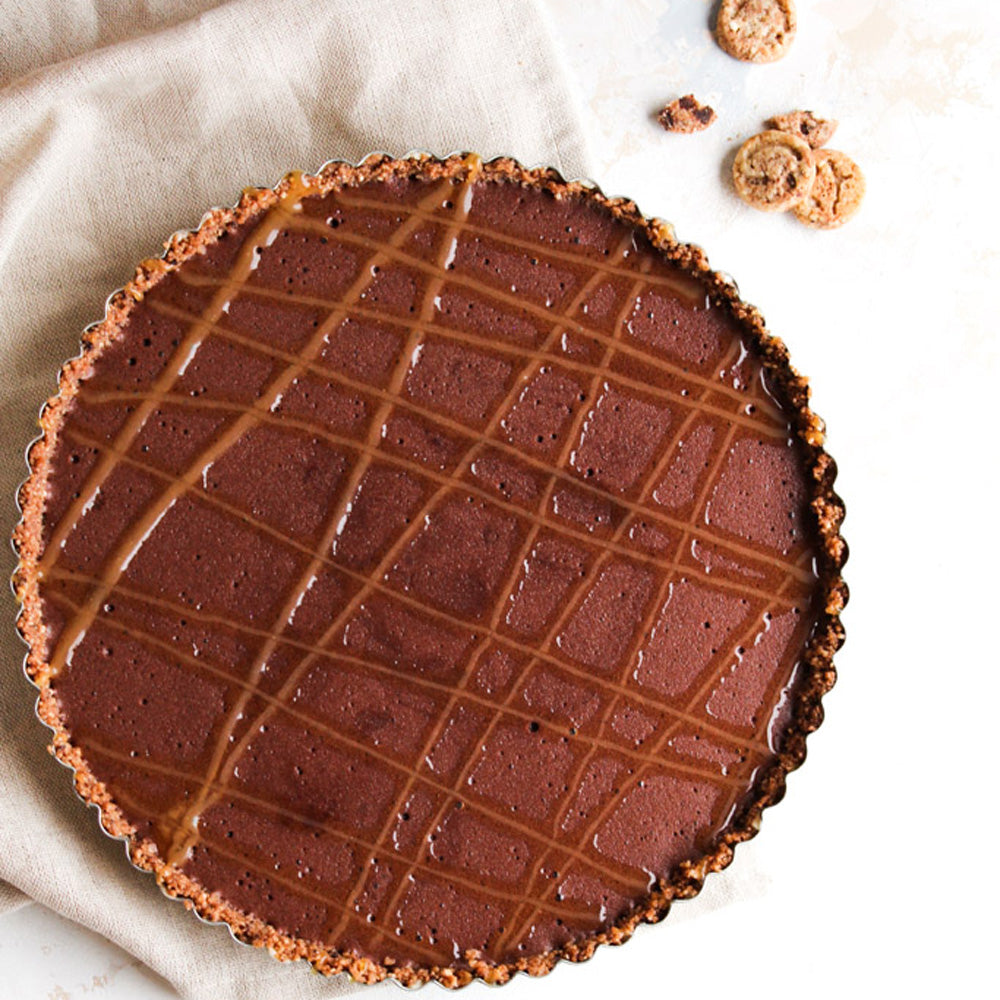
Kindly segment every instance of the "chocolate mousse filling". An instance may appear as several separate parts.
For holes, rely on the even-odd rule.
[[[18,526],[20,626],[57,757],[74,768],[80,795],[101,806],[104,829],[127,838],[132,860],[206,917],[227,922],[238,937],[362,980],[504,981],[519,968],[537,974],[656,919],[731,860],[733,844],[752,836],[820,719],[842,633],[842,508],[806,387],[759,316],[695,249],[627,203],[548,172],[469,156],[330,164],[318,176],[290,175],[273,190],[252,190],[143,265],[63,371],[58,395],[44,409]]]

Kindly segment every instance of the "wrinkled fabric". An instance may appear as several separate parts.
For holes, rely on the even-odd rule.
[[[107,294],[128,280],[137,261],[155,254],[172,231],[195,226],[207,207],[234,203],[242,187],[275,183],[289,168],[313,170],[330,158],[356,161],[372,150],[510,154],[529,164],[549,163],[573,178],[590,172],[581,128],[541,14],[532,0],[458,0],[309,3],[296,0],[150,0],[145,1],[17,0],[0,7],[0,489],[3,533],[9,533],[17,519],[13,496],[24,475],[23,448],[37,434],[37,408],[54,391],[57,368],[76,351],[83,326],[100,318]],[[15,602],[5,591],[0,610],[0,781],[0,913],[34,899],[116,942],[165,977],[183,997],[234,1000],[280,995],[285,1000],[325,997],[356,989],[341,977],[329,982],[234,943],[225,928],[208,928],[162,897],[153,880],[127,865],[122,846],[99,833],[95,815],[74,797],[69,773],[46,754],[47,732],[33,716],[34,690],[22,675],[23,648],[14,632]]]

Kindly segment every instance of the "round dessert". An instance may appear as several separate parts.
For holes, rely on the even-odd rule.
[[[842,635],[842,508],[804,381],[789,367],[786,350],[696,247],[676,243],[668,226],[553,171],[461,156],[366,159],[246,192],[235,209],[210,212],[196,233],[179,234],[113,298],[43,412],[18,526],[20,625],[52,745],[109,833],[127,838],[131,859],[208,919],[226,921],[238,938],[364,981],[503,982],[520,969],[536,975],[665,916],[672,900],[696,894],[707,873],[725,867],[804,756]]]

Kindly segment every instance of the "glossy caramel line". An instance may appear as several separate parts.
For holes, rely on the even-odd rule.
[[[49,659],[50,670],[57,675],[120,577],[143,544],[176,501],[202,474],[203,470],[222,456],[249,430],[257,425],[256,413],[248,413],[235,421],[193,460],[185,471],[148,505],[142,517],[131,524],[102,569],[102,585],[94,591],[83,610],[66,623]],[[265,391],[254,402],[254,411],[267,411],[302,371],[301,361],[294,361],[269,383]],[[238,283],[226,282],[227,297],[221,302],[221,293],[215,297],[203,317],[213,323],[232,296],[230,289],[246,282],[253,270],[253,261],[245,260],[241,250]],[[301,354],[311,361],[322,349],[327,335],[342,318],[335,308],[317,329]],[[358,294],[370,283],[372,276],[364,266],[344,298]],[[390,240],[404,241],[420,220],[411,220],[394,233]],[[304,195],[300,186],[293,184],[289,190],[294,206],[299,206]],[[186,361],[178,365],[170,364],[171,383],[185,367]],[[275,214],[271,212],[268,233],[276,233]],[[70,519],[72,508],[54,528],[61,531],[60,526]],[[141,409],[148,415],[154,405],[147,401]],[[50,541],[47,553],[58,551]],[[118,441],[122,434],[116,435],[116,448],[122,450]],[[285,215],[279,212],[276,219],[285,220]],[[49,565],[43,562],[40,567],[43,571]],[[251,257],[257,257],[254,245]],[[432,195],[440,197],[436,188]],[[164,380],[157,379],[157,388]]]
[[[283,713],[317,733],[405,776],[414,775],[413,769],[375,748],[357,742],[334,727],[298,709],[292,704],[259,690],[256,695],[275,711]],[[183,663],[217,677],[238,690],[245,682],[199,658],[180,653],[171,645],[148,634],[133,632],[129,627],[110,619],[102,619],[106,624],[121,633],[154,648],[160,648]],[[464,805],[491,819],[505,828],[544,846],[552,846],[547,834],[490,808],[486,802],[457,795]],[[578,860],[624,884],[636,889],[641,883],[602,866],[601,862],[582,854]],[[452,793],[450,786],[424,774],[418,774],[418,781],[437,792]],[[52,594],[51,599],[70,610],[75,606],[74,602],[62,595]]]
[[[357,608],[375,583],[392,564],[408,541],[408,535],[414,536],[420,528],[423,518],[418,515],[413,518],[413,526],[401,537],[383,558],[381,565],[370,575],[370,581],[363,584],[362,590],[343,608],[322,638],[320,644],[324,645],[339,631],[343,624]],[[244,738],[237,743],[227,757],[226,766],[228,770],[246,749],[253,734],[270,712],[270,706],[248,723]],[[526,383],[531,374],[531,363],[527,360],[523,367],[521,378],[515,381],[508,395],[508,399],[496,409],[493,421],[496,425]],[[312,656],[306,656],[282,686],[277,696],[279,701],[284,700],[313,660]],[[471,446],[453,474],[453,480],[481,447],[483,440],[476,440]],[[425,502],[423,509],[428,511],[436,498],[432,497]],[[554,339],[559,334],[560,328],[555,325],[549,335]],[[425,292],[425,306],[428,301],[433,302],[433,297]],[[447,273],[443,266],[438,270],[442,278]],[[367,865],[362,868],[362,877],[367,877]],[[467,193],[465,210],[468,211],[470,200]],[[446,491],[442,485],[435,496]],[[449,255],[453,252],[454,246],[448,246]],[[404,361],[408,361],[409,354],[403,354]],[[490,432],[490,428],[486,428],[484,439]],[[390,814],[388,823],[396,818]],[[436,294],[440,287],[431,290]],[[394,392],[389,399],[397,398]]]
[[[288,819],[365,849],[374,848],[374,842],[270,800],[227,785],[215,783],[213,787],[229,796],[280,818]],[[201,775],[157,762],[148,757],[134,757],[95,740],[89,740],[88,749],[96,751],[99,755],[124,764],[137,771],[160,774],[194,785],[200,783]],[[546,903],[543,908],[550,912],[579,919],[595,919],[595,915],[590,911]],[[450,881],[474,891],[482,891],[484,885],[449,869],[448,876]],[[514,903],[531,901],[528,896],[514,892],[509,892],[491,885],[489,891],[497,897]],[[440,878],[441,867],[420,863],[419,869]],[[135,801],[140,815],[148,815],[155,810]],[[257,874],[270,878],[271,865],[266,868],[256,868]],[[406,856],[397,850],[396,857],[407,861]],[[330,900],[339,907],[347,905]],[[206,840],[207,847],[212,844]]]
[[[654,354],[643,348],[609,335],[577,321],[575,330],[606,347],[610,345],[623,354],[636,358],[700,387],[710,387],[713,392],[739,400],[744,400],[744,394],[737,389],[722,385],[670,361],[661,354]],[[466,274],[454,273],[453,278],[455,284],[531,314],[544,322],[551,314],[548,308],[528,299],[521,299],[514,293],[489,285]],[[408,265],[419,271],[426,271],[429,265],[405,250],[394,249],[391,256],[399,263]],[[377,245],[377,241],[354,233],[344,232],[342,228],[338,233],[345,243],[356,243],[361,246]],[[763,407],[778,423],[788,425],[787,415],[770,400],[766,400]],[[329,231],[323,223],[305,217],[295,220],[300,228],[324,233]]]
[[[483,226],[467,222],[464,228],[467,233],[488,237],[501,247],[523,249],[545,258],[559,260],[578,265],[582,264],[607,277],[619,276],[634,280],[636,271],[610,263],[610,257],[604,260],[578,252],[562,250],[555,246],[518,237]],[[700,305],[706,297],[703,287],[692,279],[683,280],[665,275],[649,275],[647,283],[651,288],[662,287],[669,291],[673,296],[687,299],[690,306]],[[370,198],[345,196],[348,189],[342,189],[337,192],[337,201],[346,207],[379,210],[396,214],[397,204]],[[431,223],[441,221],[434,214],[406,206],[405,211],[419,215]]]
[[[752,644],[752,640],[763,631],[760,620],[756,619],[752,621],[746,630],[730,645],[731,657],[739,657],[739,648],[749,648]],[[719,680],[719,675],[709,675],[688,701],[688,707],[692,707],[704,699]],[[653,750],[654,754],[659,755],[667,745],[676,732],[679,724],[675,719],[659,736]],[[747,738],[747,747],[766,743],[761,734],[770,722],[770,716],[766,716]],[[611,810],[606,805],[604,809],[592,823],[584,837],[593,835]],[[641,780],[638,772],[624,783],[622,795]],[[786,579],[777,589],[778,593],[784,589],[788,581]],[[779,678],[776,683],[779,688],[788,682]],[[769,746],[767,756],[775,756]],[[734,790],[733,797],[739,794],[739,790]],[[750,786],[745,786],[746,791],[750,791]]]
[[[115,594],[154,608],[160,609],[178,617],[222,626],[239,635],[265,639],[274,638],[281,645],[314,655],[321,659],[358,667],[420,689],[449,695],[455,686],[417,674],[402,675],[396,670],[380,663],[294,639],[278,633],[250,626],[219,615],[210,614],[118,584],[115,588]],[[462,694],[463,700],[494,712],[502,712],[512,718],[529,722],[539,721],[544,728],[559,737],[564,737],[582,746],[588,747],[595,744],[595,737],[579,732],[567,736],[558,724],[540,719],[538,713],[503,704],[467,689]],[[599,738],[595,745],[644,764],[653,759],[630,746]],[[678,757],[676,761],[664,759],[663,764],[677,771],[726,783],[725,778],[694,765],[685,763]],[[98,579],[85,574],[55,568],[49,574],[49,578],[92,584]],[[148,645],[146,639],[156,640],[154,633],[118,623],[118,627],[142,645]],[[60,597],[71,609],[78,606],[62,593]],[[162,648],[173,648],[162,640]],[[199,658],[198,663],[209,662]]]
[[[604,375],[609,383],[629,387],[683,409],[711,414],[745,427],[757,434],[786,442],[792,433],[787,420],[775,427],[742,413],[707,402],[707,392],[696,402],[690,397],[629,376],[616,370],[573,359],[564,353],[510,344],[497,339],[489,340],[474,334],[429,322],[419,322],[418,327],[424,334],[433,333],[452,343],[486,349],[520,361],[526,358],[541,362],[547,362],[590,377],[597,373]],[[285,359],[295,356],[220,323],[212,325],[213,334],[270,357]],[[332,300],[278,292],[259,286],[247,288],[244,293],[279,302],[293,302],[329,310]],[[310,364],[307,370],[352,388],[384,399],[388,391],[349,377],[328,366]],[[353,305],[345,310],[350,317],[368,318],[395,326],[411,328],[414,321],[373,308]],[[180,307],[151,298],[147,303],[152,310],[165,316],[187,322],[196,316]],[[424,416],[439,413],[401,396],[395,404]],[[739,400],[743,405],[767,403],[766,395],[740,394]]]
[[[575,321],[574,331],[604,346],[612,342],[622,354],[638,359],[664,372],[701,387],[710,386],[715,393],[746,403],[746,395],[738,390],[717,382],[670,362],[660,354],[656,354],[624,341],[615,341],[603,332]],[[456,271],[449,273],[454,283],[487,297],[529,313],[544,322],[552,323],[554,315],[549,309],[477,281]],[[426,273],[434,273],[434,265],[405,252],[395,250],[385,253],[387,257]],[[191,275],[178,271],[177,278],[192,287],[214,287],[220,279]],[[338,231],[337,239],[357,244],[368,249],[383,245],[377,240]],[[769,401],[760,400],[779,426],[787,425],[787,417]],[[300,298],[294,293],[274,293],[283,301],[296,303]],[[255,293],[263,289],[253,288]],[[330,232],[324,225],[323,231]],[[310,296],[313,305],[316,301]]]
[[[665,599],[675,581],[676,569],[665,575],[650,607],[629,645],[629,650],[618,683],[625,686],[642,643],[646,641],[658,615],[662,613]],[[709,493],[715,483],[722,461],[729,451],[733,430],[731,429],[712,466],[708,471],[691,512],[690,528],[679,540],[674,553],[674,563],[682,551],[696,519],[708,501]],[[510,940],[517,940],[534,917],[531,913],[524,922],[519,924],[518,919],[525,907],[522,903],[507,923],[497,945],[498,951]],[[596,752],[592,747],[584,755],[569,784],[571,789],[577,788]],[[620,696],[611,696],[598,723],[598,734],[602,735],[620,700]],[[537,881],[549,860],[551,852],[547,852],[535,869],[529,882],[528,893],[534,892]],[[566,811],[572,804],[572,793],[556,814],[553,832],[557,832]],[[640,500],[653,489],[658,477],[650,476],[645,482]],[[576,841],[581,846],[592,841],[592,837]],[[694,712],[695,706],[689,703],[688,711]],[[678,433],[678,437],[687,430],[683,426]],[[623,800],[621,794],[615,799]]]
[[[363,586],[367,586],[370,580],[370,586],[376,589],[380,589],[379,585],[375,583],[391,565],[404,544],[414,536],[419,529],[421,519],[419,514],[413,518],[413,525],[401,537],[397,542],[396,551],[390,550],[383,559],[379,567],[367,578],[362,578]],[[338,622],[328,631],[331,637],[339,628],[339,622],[355,610],[360,603],[367,590],[363,590],[361,594],[356,596],[338,617]],[[522,386],[516,381],[507,398],[497,407],[493,423],[498,423],[508,406],[512,403],[516,393]],[[482,434],[480,440],[474,441],[467,456],[478,446],[486,441],[493,428],[488,426]],[[419,602],[416,602],[418,608],[423,611],[432,613],[449,621],[449,617]],[[511,646],[515,646],[513,642],[496,634],[495,630],[491,630],[490,634],[499,641]],[[550,331],[549,336],[553,342],[561,329],[558,325]],[[423,509],[428,510],[436,497],[443,491],[439,490],[437,494],[425,502]],[[400,593],[389,588],[383,588],[389,593],[398,598],[403,598]],[[464,458],[459,464],[452,476],[453,480],[457,476],[459,468],[466,464]],[[459,621],[462,627],[478,628],[475,624]],[[289,685],[298,678],[295,673],[288,681]],[[325,645],[328,640],[328,635],[321,640],[321,645]],[[556,664],[566,669],[566,665],[555,659]],[[520,383],[527,381],[527,375],[523,375]],[[301,668],[305,669],[308,665],[307,661]],[[625,239],[630,242],[630,235]],[[523,644],[517,644],[523,649]],[[252,731],[252,725],[247,731]]]
[[[621,687],[626,688],[629,675],[634,669],[634,659],[641,645],[646,639],[650,624],[660,612],[664,595],[678,571],[677,560],[683,548],[683,538],[676,548],[670,571],[665,574],[647,614],[630,643],[621,673]],[[640,502],[646,500],[664,474],[669,462],[693,419],[693,414],[689,414],[687,419],[677,431],[655,467],[645,478],[639,496]],[[570,792],[560,800],[554,813],[553,834],[557,833],[566,810],[570,808],[587,768],[595,755],[596,749],[592,748],[583,755],[568,784]],[[553,623],[541,646],[548,650],[574,612],[583,588],[576,587],[573,598],[566,601],[562,612]],[[496,946],[497,953],[501,954],[508,941],[515,939],[514,929],[518,927],[518,919],[524,907],[517,909],[506,922]],[[598,726],[598,733],[602,734],[621,698],[621,694],[610,696]],[[535,867],[529,882],[529,893],[533,892],[539,878],[543,876],[552,853],[549,849]],[[700,496],[692,506],[690,524],[698,517],[704,505],[704,496]],[[591,575],[596,577],[609,557],[602,552],[592,569]],[[718,469],[714,468],[707,475],[702,493],[707,495],[707,491],[714,483]],[[624,529],[624,522],[613,536],[616,540]],[[728,446],[720,449],[719,454],[723,458],[728,452]]]
[[[677,578],[677,560],[684,549],[688,534],[682,536],[675,549],[671,572],[665,574],[647,611],[629,644],[628,654],[625,658],[619,681],[622,688],[627,687],[628,677],[634,670],[641,646],[650,638],[652,629],[665,606],[665,601]],[[702,488],[692,508],[691,522],[693,531],[694,520],[704,507],[721,463],[720,457],[708,471]],[[622,696],[617,694],[610,698],[598,725],[598,734],[602,735]],[[595,749],[591,748],[585,755],[571,785],[577,785],[594,755]],[[643,496],[651,491],[657,478],[650,476],[643,488]],[[728,441],[719,452],[719,456],[725,455],[728,451]],[[682,426],[678,433],[677,440],[685,433],[687,428]],[[687,711],[693,712],[696,706],[689,704]],[[561,819],[557,816],[555,826],[559,825]]]
[[[495,408],[493,416],[481,435],[473,440],[450,475],[422,505],[422,511],[426,513],[433,509],[434,503],[459,482],[459,476],[473,464],[475,458],[534,374],[534,362],[526,357],[503,401]],[[382,578],[411,539],[420,531],[424,516],[419,513],[412,518],[411,527],[405,530],[389,549],[371,576],[372,581]],[[362,589],[349,603],[321,639],[321,644],[325,644],[360,605],[372,587],[363,585]],[[417,759],[419,763],[440,737],[448,717],[447,711],[440,714],[441,720],[428,736],[425,750]],[[402,805],[389,809],[383,829],[375,843],[380,844],[388,834]],[[359,892],[368,876],[372,856],[361,867],[358,879],[350,893],[351,898]],[[290,690],[311,661],[307,656],[286,683]],[[566,318],[565,314],[551,329],[547,336],[553,343],[562,331]],[[413,783],[412,778],[399,798],[404,805]],[[449,258],[457,248],[457,237],[453,236],[449,248]],[[471,206],[471,187],[466,194],[466,214]],[[471,669],[471,662],[465,670],[462,682],[463,688]],[[342,924],[334,930],[332,937],[336,939],[343,929]],[[425,295],[424,306],[429,302],[433,308],[434,298]],[[575,299],[566,310],[567,315],[575,303]],[[434,291],[435,297],[441,289],[440,284]],[[585,292],[578,295],[581,301]]]
[[[577,845],[592,842],[601,826],[609,817],[613,809],[649,772],[638,769],[634,774],[626,777],[619,787],[619,795],[605,803],[577,840]],[[690,711],[701,702],[719,680],[719,675],[714,673],[709,675],[689,700],[686,707]],[[738,656],[738,650],[749,643],[751,639],[761,631],[759,619],[755,619],[731,646],[731,656]],[[675,720],[658,737],[653,750],[657,760],[680,724]],[[716,811],[716,830],[723,825],[718,819],[729,811],[740,793],[740,789],[734,789],[728,799],[724,800],[725,806]],[[769,715],[755,730],[747,742],[747,746],[761,742],[761,731],[770,721]],[[538,909],[520,924],[518,933],[529,927]],[[788,582],[787,577],[777,589],[780,594]],[[752,787],[752,781],[744,784],[743,791],[748,792]],[[568,858],[564,867],[569,868],[572,862]],[[536,898],[535,905],[541,902],[543,898]],[[774,753],[768,747],[769,755]]]
[[[684,535],[676,547],[670,571],[664,577],[645,616],[630,643],[620,681],[622,687],[627,687],[628,676],[634,669],[641,646],[650,638],[652,628],[665,607],[664,602],[677,578],[678,565],[677,559],[683,550],[686,539]],[[598,736],[602,734],[622,696],[617,694],[610,698],[598,725]],[[578,786],[596,751],[596,744],[587,751],[570,784],[572,788]],[[692,507],[692,520],[704,507],[706,489]],[[642,493],[648,494],[659,475],[649,477]],[[678,431],[673,444],[682,439],[688,428],[686,423]],[[711,486],[717,468],[709,471],[706,481]],[[663,469],[676,448],[672,446],[662,463]],[[552,637],[548,639],[549,644],[563,624],[557,621]],[[693,712],[696,706],[690,704],[687,709]],[[555,827],[560,824],[560,817],[556,817]],[[725,449],[720,453],[725,454]]]
[[[427,604],[376,579],[375,572],[370,576],[351,569],[330,559],[324,559],[324,564],[376,591],[441,621],[464,630],[478,631],[482,627],[481,623],[467,620]],[[212,493],[207,493],[193,486],[190,491],[203,500],[225,511],[259,531],[294,549],[313,556],[315,550],[298,542],[238,507],[228,503]],[[489,635],[500,645],[538,658],[576,676],[589,680],[593,677],[585,669],[550,655],[541,653],[533,646],[501,633],[489,630]],[[636,702],[650,706],[656,711],[674,714],[676,710],[670,705],[630,689],[625,692]],[[166,480],[173,479],[171,475],[130,457],[120,456],[121,461],[143,469]],[[93,447],[101,447],[99,442],[74,433],[69,436]],[[721,738],[732,740],[732,735],[709,727],[706,731],[715,731]],[[389,552],[393,559],[398,558],[399,552]]]
[[[404,381],[421,340],[419,326],[414,324],[401,350],[387,388],[388,397],[371,417],[365,441],[366,450],[353,464],[348,480],[330,516],[315,554],[290,590],[276,618],[273,631],[283,632],[314,578],[343,527],[342,521],[349,513],[357,491],[372,462],[372,453],[379,441],[393,408],[393,400],[401,395]],[[204,784],[182,817],[183,840],[173,839],[167,853],[167,863],[179,864],[198,838],[197,818],[203,809],[212,804],[209,789],[222,774],[228,775],[242,751],[238,746],[229,751],[229,745],[234,728],[259,685],[264,667],[277,645],[277,638],[265,640],[250,670],[251,685],[234,704],[219,736]],[[457,242],[458,233],[471,205],[472,187],[481,168],[481,161],[477,158],[471,164],[457,201],[454,217],[446,230],[436,261],[437,275],[428,281],[424,289],[420,320],[428,319],[443,284],[447,264]],[[349,302],[370,285],[379,269],[371,265],[366,276],[364,270],[345,296]],[[431,196],[439,204],[442,195],[435,186]]]
[[[552,464],[554,469],[559,469],[568,461],[577,443],[584,423],[596,403],[602,380],[596,371],[591,378],[583,405],[577,407],[564,444]],[[509,596],[513,591],[538,536],[539,524],[536,520],[525,536],[509,575],[500,591],[504,596],[502,601],[498,601],[490,622],[491,631],[496,631],[509,603]],[[427,855],[431,834],[440,826],[452,802],[451,796],[445,798],[440,807],[427,826],[417,857],[417,861],[423,861]],[[644,287],[644,280],[635,281],[615,321],[614,331],[620,330],[634,299]],[[463,688],[490,640],[486,636],[472,648],[462,679]],[[520,674],[503,701],[504,707],[519,696],[531,670],[537,661],[532,659]],[[481,760],[478,754],[472,754],[459,772],[452,786],[458,788],[463,786]],[[398,878],[396,888],[385,907],[384,914],[390,916],[401,897],[407,878],[412,870],[412,866]],[[500,713],[494,712],[481,736],[476,739],[476,746],[487,746],[502,717]],[[552,474],[538,503],[536,514],[543,514],[548,506],[556,487],[556,477]],[[605,349],[601,364],[606,365],[614,348],[610,343]],[[596,576],[592,569],[585,578],[585,582],[592,585]],[[454,696],[442,716],[447,717],[454,706]]]
[[[229,302],[236,296],[255,266],[258,250],[273,240],[285,218],[272,207],[251,233],[240,251],[228,276],[218,283],[218,290],[201,316],[195,317],[184,337],[153,384],[154,390],[162,391],[171,387],[182,372],[208,333],[210,326],[217,322]],[[113,457],[105,456],[88,475],[77,497],[60,520],[53,525],[49,541],[38,563],[42,572],[54,564],[82,513],[92,501],[115,464]],[[126,421],[115,437],[114,444],[120,450],[125,450],[140,432],[155,404],[144,400]],[[62,656],[67,651],[57,645],[57,652]]]
[[[508,441],[495,437],[487,437],[491,430],[477,431],[441,413],[419,405],[400,396],[396,404],[467,438],[476,438],[478,444],[485,444],[548,475],[553,467],[550,463],[512,445]],[[687,523],[660,510],[644,506],[558,468],[554,474],[564,482],[599,499],[657,522],[661,527],[666,526],[684,530]],[[268,347],[219,327],[221,335],[252,348],[258,348],[264,353],[293,363],[297,363],[331,381],[346,385],[353,390],[382,399],[392,399],[386,391],[367,386],[331,369],[305,364],[295,354]],[[700,532],[716,545],[732,554],[767,564],[798,576],[804,581],[812,579],[811,575],[786,560],[775,557],[716,534],[705,524]],[[142,398],[142,393],[136,393],[134,398]]]
[[[660,556],[623,545],[614,539],[626,534],[624,529],[609,538],[597,537],[570,522],[550,520],[530,509],[508,500],[501,494],[489,491],[468,479],[461,479],[455,488],[479,498],[532,524],[538,523],[562,539],[580,542],[595,550],[605,550],[658,569],[672,566]],[[261,423],[286,429],[296,429],[351,450],[377,458],[392,466],[439,484],[452,483],[452,477],[408,458],[376,448],[370,448],[364,443],[307,421],[269,414],[260,417]],[[158,398],[160,402],[187,408],[233,412],[248,412],[250,407],[243,404],[162,393]],[[715,574],[712,583],[745,596],[771,597],[771,593],[747,583],[728,580]],[[131,398],[130,393],[90,393],[85,398],[90,402],[116,401]],[[99,449],[105,447],[96,439],[67,429],[66,435],[82,445]],[[121,461],[154,474],[170,475],[126,454],[119,457]],[[629,512],[623,522],[626,528],[633,527],[638,514]],[[699,569],[677,561],[677,568]],[[690,426],[691,418],[683,426]],[[753,572],[758,578],[764,574]],[[666,467],[660,462],[658,468]]]
[[[237,851],[225,847],[222,841],[205,839],[205,849],[215,855],[238,864],[242,868],[262,879],[266,879],[289,890],[293,896],[302,899],[316,900],[328,908],[344,909],[346,905],[334,898],[311,888],[298,879],[294,881],[274,870],[272,865],[266,867],[256,864],[253,859]],[[122,804],[139,811],[145,809],[138,796],[117,790],[116,797]],[[440,953],[414,942],[413,949],[435,964],[440,963]],[[354,914],[356,922],[364,928],[371,929],[371,925],[361,920],[360,915]],[[100,752],[111,756],[105,748],[98,748]],[[385,938],[385,934],[377,928],[380,937]],[[166,823],[165,828],[177,825]]]
[[[769,730],[780,702],[780,693],[791,688],[794,683],[802,662],[801,658],[794,662],[785,676],[777,675],[762,701],[764,707],[773,703],[772,711],[762,711],[760,720],[752,729],[753,738],[770,742]],[[715,829],[723,829],[735,812],[740,794],[737,788],[724,789],[714,815]],[[808,623],[808,618],[793,630],[787,647],[798,646],[801,650],[809,637],[802,634]],[[753,787],[760,770],[760,765],[753,770],[751,786],[742,794],[746,795]],[[777,760],[778,753],[772,749],[771,761]],[[807,626],[811,632],[814,623]],[[779,701],[774,701],[775,695],[779,695]]]
[[[661,355],[653,354],[627,343],[616,342],[611,336],[576,321],[576,331],[604,344],[615,343],[616,349],[646,361],[654,361],[662,369],[702,386],[711,385],[714,391],[739,399],[743,397],[739,391],[725,386],[718,386],[701,376],[684,370],[683,366],[674,365]],[[452,279],[458,285],[532,314],[544,321],[551,315],[547,307],[519,298],[513,293],[505,291],[477,280],[469,275],[453,274]],[[430,265],[403,249],[394,249],[391,257],[402,264],[407,264],[418,270],[427,270]],[[295,226],[300,230],[329,234],[329,227],[321,221],[306,217],[300,217],[295,220]],[[378,241],[362,235],[346,232],[342,228],[338,230],[338,239],[361,246],[369,247],[378,245]],[[786,415],[772,402],[768,401],[766,407],[779,422],[786,422]],[[598,267],[598,262],[580,258],[581,266]],[[539,258],[545,254],[544,244],[536,248]]]

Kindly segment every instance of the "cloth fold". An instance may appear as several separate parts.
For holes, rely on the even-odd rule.
[[[3,532],[10,532],[17,518],[12,498],[25,473],[22,448],[36,434],[36,409],[53,390],[59,365],[76,351],[83,325],[101,317],[105,296],[128,280],[136,261],[155,254],[171,231],[194,226],[207,207],[233,202],[243,186],[274,183],[288,168],[314,169],[332,157],[356,161],[372,150],[510,154],[528,164],[552,164],[571,178],[588,174],[584,136],[541,11],[532,0],[446,0],[317,3],[298,0],[148,0],[143,4],[81,0],[17,0],[0,10],[0,324],[0,489]],[[33,716],[34,691],[21,672],[23,649],[12,629],[16,603],[6,591],[0,605],[0,748],[0,881],[0,913],[24,902],[23,893],[118,943],[168,980],[182,997],[227,1000],[266,996],[305,1000],[351,990],[350,984],[307,975],[235,943],[223,928],[206,928],[161,896],[153,880],[131,868],[72,793],[70,774],[46,754],[47,733]]]

